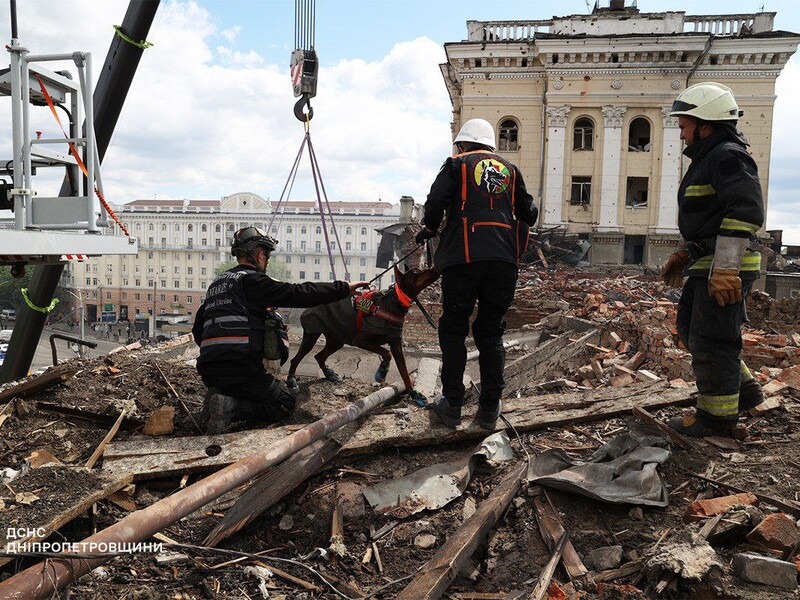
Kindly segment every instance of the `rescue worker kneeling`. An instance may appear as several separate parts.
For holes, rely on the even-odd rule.
[[[718,83],[707,82],[689,86],[674,102],[671,114],[677,117],[682,139],[686,144],[684,154],[692,160],[678,190],[679,228],[682,238],[678,248],[665,263],[662,273],[665,283],[683,289],[677,312],[677,330],[682,341],[692,355],[692,364],[699,392],[695,414],[670,419],[669,426],[682,434],[698,437],[709,435],[730,435],[739,413],[760,403],[764,399],[760,387],[740,357],[742,347],[741,326],[745,316],[745,299],[754,281],[759,277],[761,255],[753,250],[756,233],[765,222],[761,187],[755,162],[746,150],[748,143],[736,126],[741,114],[730,89]]]
[[[342,281],[294,284],[275,280],[266,274],[270,256],[278,243],[256,227],[245,227],[234,234],[231,252],[237,259],[238,265],[220,274],[209,286],[205,300],[197,313],[192,331],[195,341],[200,347],[197,369],[208,390],[203,409],[199,414],[200,424],[210,435],[222,433],[235,421],[253,421],[276,422],[288,416],[295,409],[295,396],[264,369],[265,339],[273,345],[283,343],[275,336],[281,329],[274,315],[274,307],[293,307],[304,308],[337,301],[353,294],[357,289],[367,286],[366,282],[350,283]]]

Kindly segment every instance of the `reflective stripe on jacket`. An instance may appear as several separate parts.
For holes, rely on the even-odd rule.
[[[712,265],[714,242],[717,236],[753,238],[764,223],[764,210],[761,187],[756,163],[748,153],[741,138],[732,138],[723,131],[717,130],[709,136],[687,147],[684,152],[692,161],[681,183],[678,193],[678,220],[681,236],[690,243],[705,248],[705,252],[692,252],[693,260],[685,274],[696,276],[707,276]],[[761,257],[758,252],[747,250],[741,262],[740,275],[752,279],[757,277],[760,269]]]

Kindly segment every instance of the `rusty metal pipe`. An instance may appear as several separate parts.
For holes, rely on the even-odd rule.
[[[267,448],[241,460],[143,509],[133,513],[111,526],[83,540],[82,553],[97,553],[97,545],[89,548],[88,544],[133,543],[146,540],[175,522],[237,487],[326,435],[400,394],[405,388],[401,385],[385,387],[291,434]],[[0,600],[43,600],[59,589],[114,557],[110,554],[107,558],[89,559],[50,559],[22,571],[0,583]]]
[[[52,353],[54,366],[58,365],[57,348],[56,350],[55,340],[59,339],[85,346],[92,348],[97,348],[97,343],[63,334],[56,333],[49,336]]]

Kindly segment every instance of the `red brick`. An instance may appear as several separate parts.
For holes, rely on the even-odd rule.
[[[768,345],[780,348],[786,347],[789,343],[789,339],[788,336],[781,334],[776,335],[771,335],[765,336],[766,342]]]
[[[794,389],[800,391],[800,364],[783,370],[777,379],[787,384]]]
[[[687,509],[683,517],[684,522],[689,523],[701,520],[705,517],[709,517],[724,513],[732,507],[740,504],[750,505],[754,505],[758,503],[757,497],[750,493],[742,493],[733,495],[726,496],[697,501],[691,504]]]
[[[782,513],[777,513],[768,516],[747,535],[747,540],[752,543],[776,550],[785,551],[793,547],[800,539],[800,530],[793,519]]]

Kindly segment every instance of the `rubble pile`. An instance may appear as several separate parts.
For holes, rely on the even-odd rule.
[[[528,598],[542,590],[544,597],[594,600],[604,598],[736,597],[772,600],[796,596],[800,562],[800,327],[784,327],[768,315],[785,316],[785,307],[755,295],[752,321],[746,332],[744,354],[764,388],[766,402],[743,417],[749,437],[684,441],[664,430],[664,423],[690,402],[694,390],[688,356],[674,328],[676,293],[640,270],[610,273],[528,267],[522,272],[506,338],[510,342],[504,415],[513,427],[491,435],[473,424],[474,396],[465,404],[463,425],[454,431],[431,422],[429,412],[401,396],[291,456],[278,466],[171,524],[149,541],[165,544],[160,552],[120,555],[78,580],[68,591],[73,598],[279,598],[287,599],[380,598],[444,597],[462,600]],[[22,383],[0,389],[0,519],[9,544],[8,531],[45,529],[39,539],[78,541],[199,482],[230,463],[273,446],[304,427],[373,393],[377,383],[346,377],[340,385],[312,377],[302,378],[297,410],[286,425],[240,424],[229,434],[208,437],[197,432],[185,412],[199,408],[205,390],[191,362],[198,351],[188,336],[163,345],[125,348],[102,359],[73,360]],[[423,321],[430,341],[407,347],[409,363],[435,365],[435,331]],[[3,559],[0,581],[45,558]],[[425,305],[436,318],[439,310],[431,296]],[[362,356],[355,351],[349,360],[357,366]]]

